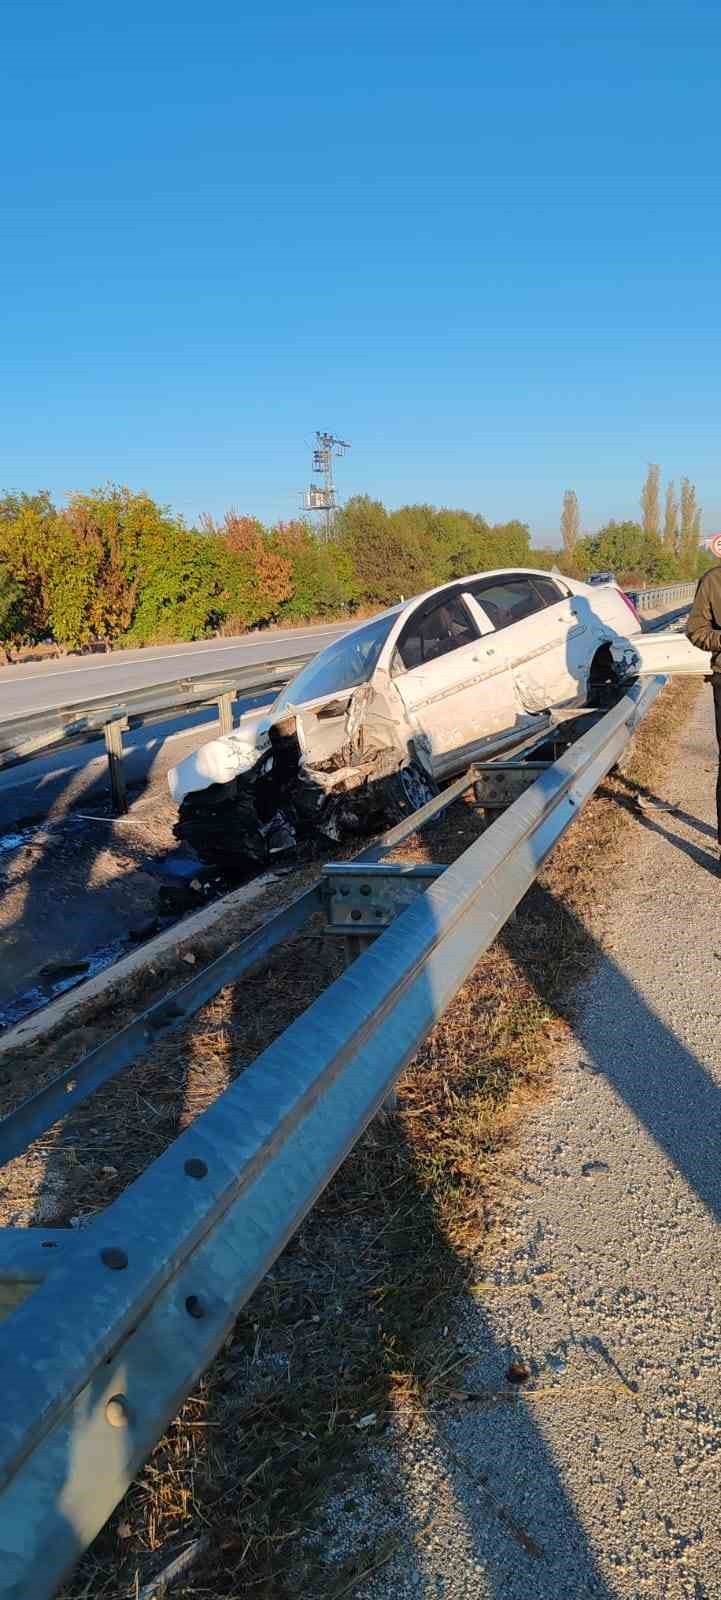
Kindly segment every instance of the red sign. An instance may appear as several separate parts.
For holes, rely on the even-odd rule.
[[[721,534],[717,534],[710,542],[709,548],[712,554],[721,560]]]

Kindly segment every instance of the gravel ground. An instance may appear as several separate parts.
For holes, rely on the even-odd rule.
[[[111,963],[128,947],[130,931],[154,922],[159,912],[159,878],[153,875],[153,865],[180,853],[171,829],[177,813],[168,795],[159,790],[135,803],[128,818],[91,821],[58,807],[44,827],[8,829],[0,835],[0,1026],[7,1026],[57,992],[43,983],[42,975],[48,965],[90,960],[91,972]]]
[[[629,866],[599,927],[588,930],[603,952],[594,974],[579,993],[575,1040],[559,1063],[558,1090],[525,1124],[516,1191],[497,1241],[495,1265],[461,1311],[467,1366],[458,1381],[465,1400],[406,1417],[400,1410],[384,1442],[373,1446],[370,1474],[329,1508],[323,1539],[326,1557],[347,1554],[363,1525],[372,1575],[351,1584],[355,1600],[575,1600],[592,1596],[604,1600],[717,1600],[721,1593],[718,1474],[721,1457],[719,1226],[721,1215],[721,1066],[718,1055],[721,884],[715,874],[713,722],[710,695],[700,694],[657,795],[674,809],[646,804],[629,841]],[[515,1387],[507,1379],[512,1361],[528,1376]]]

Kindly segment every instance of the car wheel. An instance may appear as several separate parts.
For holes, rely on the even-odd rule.
[[[416,762],[404,766],[384,782],[384,809],[391,822],[402,822],[439,793],[438,789],[434,782]]]

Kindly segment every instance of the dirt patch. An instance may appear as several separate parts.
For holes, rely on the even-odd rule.
[[[118,819],[102,815],[100,806],[95,820],[63,804],[52,810],[43,826],[18,826],[0,835],[0,1015],[7,1024],[34,1009],[31,993],[50,964],[91,961],[99,950],[117,945],[116,954],[163,911],[159,903],[159,882],[153,868],[178,848],[172,833],[174,809],[170,800],[154,794],[152,801],[139,802],[129,817]],[[23,994],[31,1003],[16,1009]]]
[[[330,1600],[355,1589],[379,1553],[367,1550],[361,1479],[369,1447],[397,1408],[421,1411],[463,1397],[464,1354],[455,1336],[456,1312],[468,1285],[493,1262],[494,1230],[513,1173],[515,1133],[524,1110],[547,1090],[558,1045],[565,1036],[572,986],[588,958],[588,944],[574,928],[602,916],[608,877],[621,860],[632,810],[651,784],[699,686],[679,681],[666,692],[636,736],[632,753],[588,806],[519,910],[518,919],[480,963],[403,1077],[397,1115],[377,1117],[237,1322],[222,1351],[64,1591],[65,1600],[130,1595],[197,1536],[211,1534],[173,1593],[218,1599],[242,1593],[277,1600],[303,1594]],[[312,926],[233,988],[225,989],[181,1035],[174,1035],[8,1171],[16,1211],[37,1222],[82,1220],[107,1202],[329,983],[340,953]],[[471,804],[459,803],[438,827],[410,842],[404,854],[439,861],[453,859],[476,835],[480,822]],[[319,1532],[331,1494],[358,1508],[358,1550],[351,1560],[329,1558]],[[573,915],[554,914],[547,891]]]

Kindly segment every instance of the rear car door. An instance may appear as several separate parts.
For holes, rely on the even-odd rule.
[[[508,662],[490,628],[486,637],[482,635],[483,621],[478,619],[459,591],[434,596],[421,603],[406,621],[395,644],[390,671],[410,724],[422,736],[434,773],[439,777],[468,760],[492,737],[526,720],[520,717]]]
[[[469,588],[474,600],[497,632],[499,647],[506,655],[521,705],[530,713],[570,703],[585,696],[587,662],[591,641],[588,626],[576,613],[572,596],[550,577],[520,572],[476,580]]]

